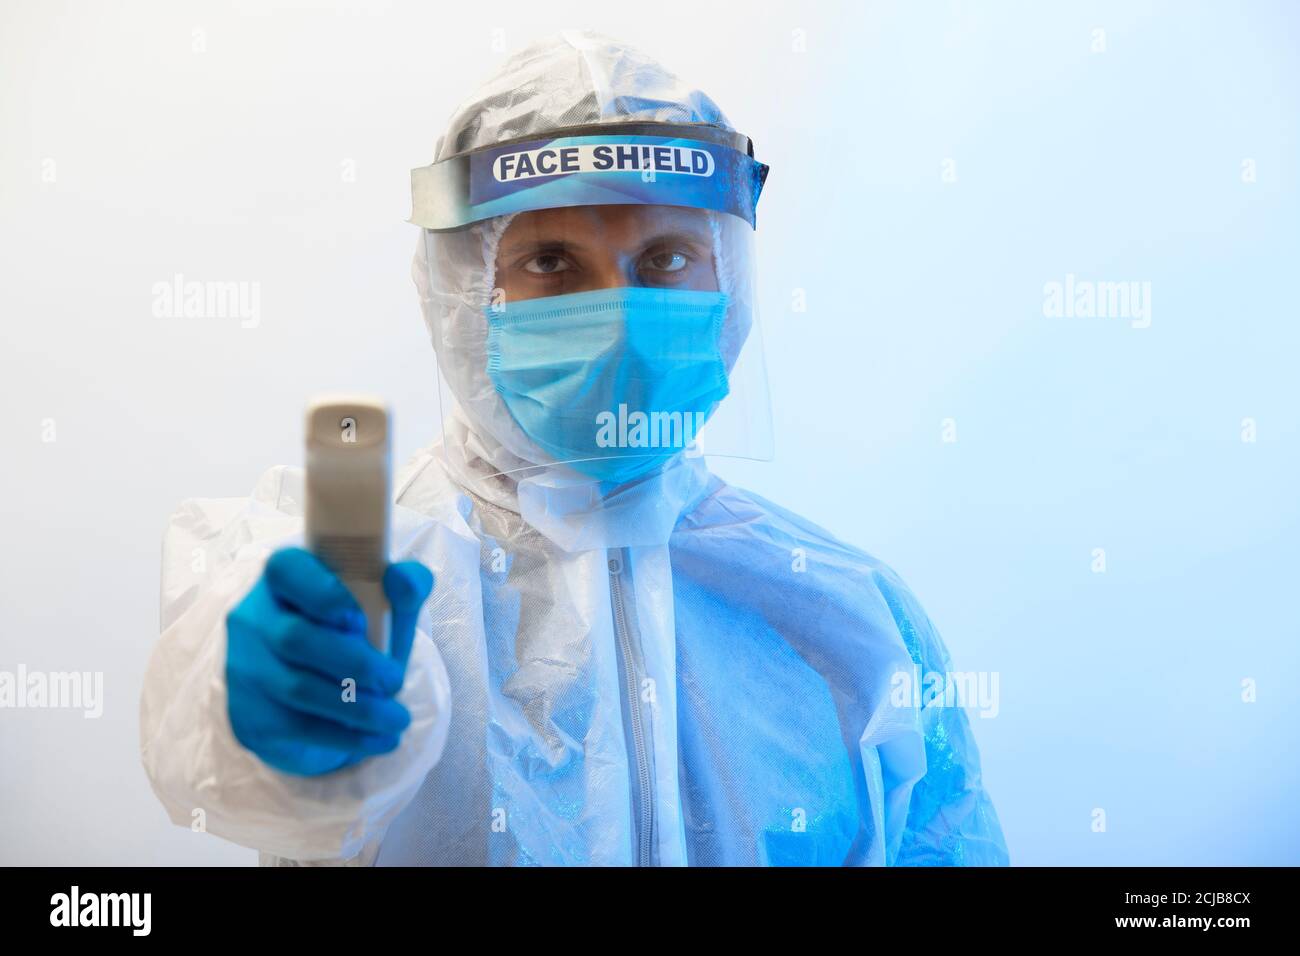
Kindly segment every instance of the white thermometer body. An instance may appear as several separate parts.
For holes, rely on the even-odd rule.
[[[366,614],[368,641],[386,654],[389,648],[389,606],[382,587],[382,577],[389,561],[389,537],[391,482],[389,417],[385,405],[376,399],[358,396],[329,396],[312,401],[306,412],[305,545],[346,584]]]

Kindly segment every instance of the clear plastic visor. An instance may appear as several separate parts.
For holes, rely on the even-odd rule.
[[[685,457],[705,455],[767,460],[773,456],[770,405],[754,288],[753,229],[737,216],[702,208],[621,203],[523,211],[452,232],[423,230],[424,304],[438,355],[440,411],[448,429],[457,418],[490,452],[486,473],[517,476],[555,466],[616,486],[652,475]]]

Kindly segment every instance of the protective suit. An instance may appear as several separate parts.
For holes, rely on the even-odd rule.
[[[447,229],[423,228],[412,269],[442,374],[453,399],[440,441],[414,457],[397,476],[392,558],[421,561],[438,579],[423,610],[400,697],[412,716],[398,749],[316,778],[280,773],[240,746],[231,733],[224,686],[225,614],[253,587],[270,552],[301,541],[302,475],[282,466],[265,474],[249,499],[186,501],[174,515],[164,542],[161,638],[148,667],[141,707],[142,759],[156,792],[176,824],[191,825],[201,809],[207,831],[261,851],[262,863],[537,865],[1003,865],[1008,858],[996,813],[981,782],[978,752],[962,708],[898,698],[898,681],[951,670],[947,649],[916,600],[889,568],[810,523],[713,476],[701,455],[668,452],[630,470],[567,461],[491,366],[495,263],[516,209]],[[591,33],[567,33],[525,49],[456,112],[436,151],[440,159],[563,129],[640,121],[732,129],[716,104],[634,50]],[[751,221],[701,205],[712,247],[708,308],[717,310],[717,348],[732,394],[689,388],[719,421],[740,393],[742,354],[753,341]]]

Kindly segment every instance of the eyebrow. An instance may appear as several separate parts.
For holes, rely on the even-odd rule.
[[[552,238],[544,235],[515,239],[500,250],[501,254],[510,257],[518,254],[543,250],[562,252],[584,252],[587,247],[582,243],[569,238],[556,237]],[[676,241],[702,245],[707,248],[711,248],[711,236],[706,232],[702,231],[698,233],[677,229],[671,229],[645,239],[641,244],[643,249],[661,243]]]
[[[510,256],[524,252],[535,252],[541,250],[568,251],[579,252],[585,250],[585,245],[572,239],[558,238],[550,238],[543,235],[521,238],[504,245],[500,251],[503,255]]]

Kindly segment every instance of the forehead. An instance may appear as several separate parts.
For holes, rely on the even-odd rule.
[[[586,238],[604,243],[630,244],[664,233],[686,233],[707,241],[711,231],[708,211],[698,208],[637,204],[577,206],[523,212],[516,215],[502,237],[501,248],[505,250],[521,243],[542,239],[581,242]]]

